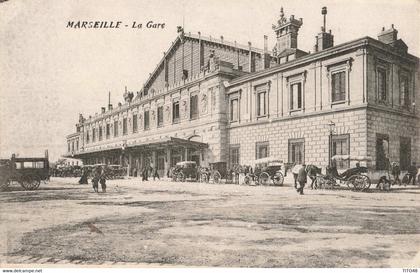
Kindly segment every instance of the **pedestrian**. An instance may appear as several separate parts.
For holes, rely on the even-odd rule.
[[[392,184],[397,184],[398,182],[398,185],[401,185],[401,181],[399,177],[401,172],[400,167],[397,162],[392,162],[391,173],[392,174],[394,178],[394,183]]]
[[[155,181],[156,176],[157,177],[159,181],[159,179],[160,179],[157,168],[152,168],[153,172],[153,180]]]
[[[298,174],[298,173],[302,165],[295,163],[294,164],[294,165],[292,169],[292,172],[294,180],[294,185],[295,189],[299,188],[297,186],[298,180],[297,182]]]
[[[88,173],[87,169],[83,169],[83,172],[81,177],[79,181],[79,184],[88,184]]]
[[[94,170],[94,174],[92,180],[92,184],[94,191],[94,192],[98,193],[98,185],[100,177],[100,175],[98,174],[100,174],[98,169],[97,168]]]
[[[101,185],[102,192],[105,193],[106,191],[106,178],[105,169],[106,168],[102,167],[100,173],[99,181]]]
[[[417,172],[416,162],[412,162],[412,164],[408,169],[408,183],[409,185],[412,180],[412,185],[415,185],[416,180],[416,176]]]
[[[296,191],[302,195],[304,194],[303,191],[305,185],[307,181],[307,177],[306,166],[305,164],[302,164],[301,167],[298,172],[297,180],[299,183],[299,187]]]

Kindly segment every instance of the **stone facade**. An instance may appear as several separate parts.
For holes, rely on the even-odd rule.
[[[247,164],[262,156],[273,156],[290,163],[303,162],[325,167],[333,154],[339,154],[370,159],[364,162],[372,172],[381,173],[381,158],[385,156],[395,162],[420,162],[420,114],[416,109],[416,102],[420,101],[420,84],[419,59],[407,53],[407,47],[401,39],[397,39],[396,30],[382,30],[379,40],[367,37],[334,46],[331,32],[317,37],[318,49],[312,54],[296,49],[298,43],[282,43],[281,52],[270,53],[266,49],[262,50],[227,42],[222,37],[218,40],[181,32],[136,97],[119,106],[87,119],[81,118],[77,126],[77,133],[68,136],[69,145],[78,140],[78,149],[70,149],[67,155],[84,159],[85,163],[116,163],[139,169],[147,157],[155,165],[160,155],[164,155],[165,171],[178,160],[195,160],[204,166],[212,162],[225,162],[229,165],[238,164]],[[280,38],[291,22],[297,25],[291,33],[297,40],[297,32],[303,21],[297,20],[292,16],[287,20],[283,13],[277,25],[272,27]],[[192,141],[180,147],[160,146],[159,141],[169,137]],[[177,159],[172,160],[177,148],[182,149]],[[345,167],[353,166],[356,162],[349,162]],[[325,35],[329,41],[321,41]]]

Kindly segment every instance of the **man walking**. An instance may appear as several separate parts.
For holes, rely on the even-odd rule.
[[[299,171],[301,168],[303,166],[297,163],[294,163],[294,165],[292,169],[292,172],[294,180],[294,186],[296,190],[298,187],[298,179],[297,181]]]
[[[297,188],[297,192],[301,194],[299,195],[303,195],[304,194],[303,191],[305,185],[307,181],[307,177],[306,166],[304,163],[299,170],[298,173],[297,180],[299,183],[299,188]]]

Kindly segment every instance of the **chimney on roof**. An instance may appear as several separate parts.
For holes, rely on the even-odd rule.
[[[331,30],[328,31],[330,32],[326,32],[326,23],[327,7],[323,7],[321,11],[321,13],[323,16],[323,26],[321,27],[321,31],[316,37],[316,43],[314,47],[314,52],[321,51],[328,48],[332,47],[334,43],[334,37],[331,32]]]
[[[390,29],[386,30],[385,31],[385,27],[383,27],[381,32],[378,35],[378,40],[383,43],[387,44],[391,44],[395,42],[398,38],[397,37],[398,31],[394,28],[394,24],[392,24]]]
[[[298,21],[293,14],[288,18],[285,16],[284,11],[282,6],[280,10],[280,15],[278,21],[272,27],[275,33],[277,38],[277,42],[274,50],[276,54],[279,54],[286,50],[291,49],[298,49],[297,42],[298,32],[300,27],[303,25],[303,21],[301,17]]]
[[[268,36],[266,35],[264,35],[264,43],[263,60],[263,68],[265,69],[270,67],[270,54],[268,52]]]

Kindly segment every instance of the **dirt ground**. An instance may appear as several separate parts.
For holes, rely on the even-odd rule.
[[[414,186],[395,188],[390,192],[354,192],[347,190],[315,190],[305,189],[305,195],[299,196],[288,179],[283,187],[180,183],[160,181],[142,182],[138,179],[108,181],[108,193],[95,194],[90,185],[77,185],[77,178],[54,178],[48,184],[44,184],[36,191],[21,191],[17,184],[10,191],[0,193],[0,267],[13,263],[45,263],[91,265],[103,264],[113,266],[123,263],[132,264],[160,264],[172,266],[277,267],[420,267],[420,187]]]

